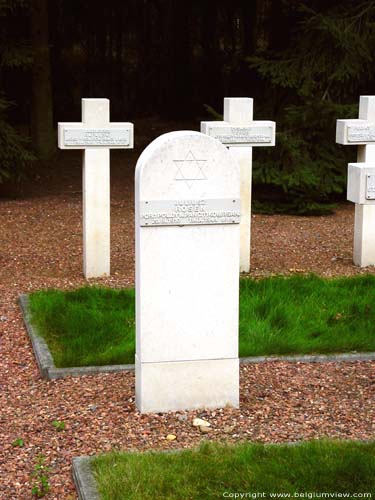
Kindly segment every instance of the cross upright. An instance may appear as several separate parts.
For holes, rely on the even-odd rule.
[[[82,122],[70,123],[58,123],[58,147],[62,149],[83,149],[83,271],[86,278],[100,277],[110,275],[110,149],[124,149],[133,148],[133,124],[128,122],[120,123],[110,123],[109,104],[109,99],[91,99],[83,98],[82,103]]]
[[[343,145],[358,145],[357,163],[348,165],[348,200],[353,201],[355,205],[354,240],[353,260],[355,264],[364,267],[375,264],[375,203],[372,191],[372,185],[375,173],[375,96],[360,96],[359,119],[337,120],[336,135],[336,142]]]
[[[217,139],[225,145],[236,158],[240,165],[241,175],[241,212],[240,235],[240,272],[249,272],[250,268],[251,236],[251,196],[252,174],[252,148],[262,146],[275,146],[275,134],[276,124],[272,121],[253,121],[253,98],[224,98],[224,121],[215,121],[201,122],[201,132],[211,136]]]

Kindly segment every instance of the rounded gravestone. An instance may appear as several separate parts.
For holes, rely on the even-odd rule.
[[[239,394],[238,338],[239,264],[240,170],[236,161],[219,141],[197,132],[182,131],[165,134],[154,141],[147,147],[138,160],[135,180],[136,240],[136,399],[138,408],[143,412],[152,412],[207,407],[238,406]]]

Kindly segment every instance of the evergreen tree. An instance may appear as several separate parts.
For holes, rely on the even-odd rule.
[[[6,98],[3,92],[0,92],[0,184],[6,179],[17,179],[28,165],[30,161],[34,159],[34,156],[30,150],[28,140],[19,134],[16,130],[9,122],[7,114],[7,110],[11,104]],[[0,0],[0,19],[1,23],[4,28],[0,33],[0,63],[2,70],[9,68],[16,69],[29,67],[31,63],[31,53],[25,41],[20,38],[12,37],[9,28],[11,24],[9,21],[19,9],[23,9],[26,6],[24,0]]]
[[[346,188],[346,168],[349,155],[355,155],[354,151],[347,152],[335,143],[336,118],[353,118],[357,116],[357,105],[360,94],[373,94],[375,89],[374,64],[375,30],[375,2],[367,1],[362,3],[352,2],[329,8],[322,13],[306,7],[298,7],[299,22],[289,41],[287,47],[280,51],[267,51],[261,55],[249,58],[250,66],[256,69],[267,83],[265,94],[272,105],[268,112],[276,118],[278,125],[277,148],[262,150],[254,164],[254,183],[266,188],[267,193],[274,192],[277,200],[283,192],[284,204],[282,208],[302,213],[319,213],[330,209],[332,201],[342,196]],[[271,201],[267,207],[275,209],[276,204]]]

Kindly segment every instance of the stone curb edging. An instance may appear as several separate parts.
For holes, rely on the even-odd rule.
[[[68,376],[75,376],[90,375],[104,373],[113,373],[125,371],[135,371],[135,364],[78,367],[58,368],[55,365],[47,344],[43,338],[38,333],[37,329],[31,323],[31,315],[29,309],[29,300],[28,295],[23,294],[19,296],[19,302],[23,315],[23,319],[29,336],[31,340],[38,366],[43,378],[50,380],[62,378]],[[343,362],[366,361],[375,360],[375,352],[369,352],[365,353],[353,353],[305,355],[262,356],[246,357],[240,358],[240,363],[245,364],[281,361],[288,362]]]
[[[73,458],[72,465],[72,474],[73,478],[77,491],[79,500],[100,500],[99,492],[98,492],[96,483],[91,467],[91,461],[93,457],[89,456],[82,456],[80,457]]]
[[[27,295],[19,295],[19,303],[23,316],[24,323],[32,344],[38,366],[40,371],[43,378],[48,378],[48,371],[49,367],[53,367],[54,363],[51,354],[47,345],[43,338],[37,334],[31,322],[31,316],[29,308],[29,299]]]
[[[294,362],[342,362],[365,361],[375,360],[375,352],[369,352],[357,353],[351,352],[353,353],[324,354],[308,355],[293,355],[271,356],[247,357],[240,358],[240,363],[258,363],[275,361]]]

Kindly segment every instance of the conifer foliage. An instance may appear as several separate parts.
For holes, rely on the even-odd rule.
[[[257,160],[254,164],[253,183],[267,193],[267,197],[260,195],[263,210],[290,210],[300,213],[321,213],[330,209],[332,202],[339,198],[346,190],[346,169],[348,160],[355,161],[355,148],[348,152],[335,143],[335,130],[336,118],[357,118],[359,95],[375,89],[374,55],[375,39],[375,2],[350,2],[318,12],[306,7],[299,7],[296,13],[300,19],[285,48],[248,58],[250,66],[256,69],[266,83],[265,96],[271,96],[268,113],[277,120],[277,148],[268,148],[257,155]],[[274,194],[274,203],[269,196],[270,192]]]
[[[7,179],[18,179],[34,157],[29,147],[29,143],[27,137],[21,135],[10,122],[7,115],[8,108],[13,105],[1,91],[1,79],[0,82],[0,183]],[[26,41],[21,36],[15,36],[14,32],[11,28],[12,24],[9,20],[14,19],[18,12],[26,7],[26,2],[23,0],[0,0],[0,22],[3,28],[0,32],[0,63],[1,73],[7,70],[21,70],[29,67],[31,63],[31,52]]]
[[[70,121],[78,113],[81,97],[108,97],[111,101],[111,120],[147,118],[195,123],[208,119],[213,110],[222,111],[223,97],[254,97],[255,119],[268,119],[277,121],[277,142],[275,148],[257,148],[253,170],[254,202],[263,210],[290,211],[309,214],[328,211],[336,201],[345,199],[347,162],[356,160],[355,148],[344,148],[335,143],[336,119],[357,117],[359,95],[375,95],[375,0],[258,0],[193,0],[177,2],[170,0],[108,0],[104,3],[87,0],[0,0],[0,182],[12,175],[16,178],[32,157],[27,142],[19,130],[30,131],[36,153],[41,158],[51,159],[56,143],[56,121]]]

